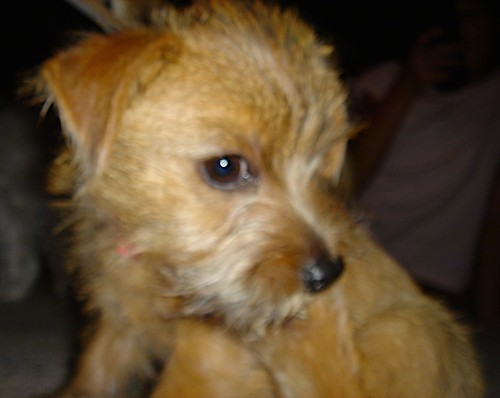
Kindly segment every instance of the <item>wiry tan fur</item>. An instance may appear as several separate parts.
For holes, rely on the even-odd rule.
[[[107,36],[91,35],[76,46],[58,54],[44,64],[40,73],[47,97],[57,105],[70,147],[54,171],[53,188],[72,191],[73,250],[68,265],[77,272],[80,292],[86,301],[86,310],[97,315],[71,382],[57,397],[72,398],[123,398],[132,395],[130,385],[135,378],[155,380],[150,397],[425,398],[480,398],[482,381],[467,334],[443,307],[423,295],[406,274],[352,220],[337,195],[346,142],[352,130],[345,112],[346,95],[331,60],[333,50],[319,41],[310,28],[292,13],[252,2],[218,1],[200,2],[185,10],[163,12],[154,27],[133,29]],[[257,174],[257,179],[232,190],[217,189],[206,182],[201,169],[204,160],[229,154],[244,156]],[[299,277],[301,265],[320,251],[345,259],[345,272],[326,289],[315,294],[307,291]],[[158,375],[152,363],[163,365]]]

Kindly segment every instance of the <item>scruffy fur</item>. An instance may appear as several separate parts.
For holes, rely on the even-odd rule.
[[[111,35],[92,35],[44,63],[39,79],[49,102],[56,104],[69,144],[53,170],[52,188],[61,192],[71,191],[72,204],[67,216],[73,226],[74,242],[68,266],[75,271],[87,311],[94,316],[74,377],[58,398],[124,398],[132,395],[133,380],[154,380],[149,398],[183,397],[389,398],[480,398],[481,378],[467,334],[441,305],[423,295],[402,269],[372,242],[366,232],[354,222],[342,204],[338,187],[347,139],[353,130],[345,114],[346,95],[331,60],[333,49],[319,41],[311,29],[292,13],[259,3],[220,1],[203,1],[183,10],[168,9],[158,15],[154,27],[130,29]],[[344,271],[330,286],[309,292],[299,276],[305,262],[324,256],[344,259]],[[237,156],[249,172],[234,185],[214,182],[207,170],[208,160],[224,156]]]

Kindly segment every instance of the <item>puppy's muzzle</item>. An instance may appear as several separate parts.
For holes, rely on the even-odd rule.
[[[323,253],[317,256],[316,256],[303,266],[300,275],[305,287],[309,292],[316,293],[322,291],[338,278],[342,273],[344,269],[344,262],[342,257],[331,258],[328,254]]]

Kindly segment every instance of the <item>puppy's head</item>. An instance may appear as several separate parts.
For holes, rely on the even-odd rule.
[[[165,282],[160,294],[180,298],[183,315],[218,315],[234,328],[256,331],[299,314],[310,298],[330,285],[342,272],[342,234],[350,224],[332,193],[340,175],[349,126],[344,109],[345,95],[330,61],[331,53],[295,15],[257,3],[249,7],[221,1],[196,5],[181,12],[170,10],[157,27],[85,39],[80,45],[56,55],[43,66],[42,75],[50,96],[57,105],[76,163],[77,198],[80,213],[89,218],[97,208],[101,218],[121,231],[108,238],[115,245],[125,242],[136,253],[129,261],[143,262],[142,267],[152,267]]]

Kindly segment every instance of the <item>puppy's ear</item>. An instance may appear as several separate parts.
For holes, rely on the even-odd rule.
[[[322,154],[322,160],[318,167],[317,174],[323,182],[328,182],[327,186],[335,191],[335,193],[343,199],[349,197],[351,192],[351,178],[350,167],[347,155],[347,143],[345,139],[339,139],[329,147]]]
[[[346,143],[344,140],[340,140],[337,142],[328,149],[326,157],[327,161],[324,162],[322,172],[324,176],[326,176],[336,185],[339,183],[343,169],[345,160],[346,152]]]
[[[105,165],[111,147],[120,127],[120,123],[123,113],[135,95],[153,80],[165,62],[165,53],[171,58],[173,45],[172,40],[160,38],[158,32],[144,31],[124,32],[110,37],[98,35],[89,37],[79,45],[56,55],[42,66],[41,75],[48,100],[53,101],[58,109],[64,132],[71,146],[80,171],[86,178],[100,173]]]

